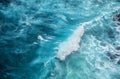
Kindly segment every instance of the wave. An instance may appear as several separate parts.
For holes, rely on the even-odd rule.
[[[69,54],[73,53],[73,51],[77,51],[78,50],[80,46],[79,45],[82,35],[83,37],[84,31],[84,26],[83,28],[84,24],[80,26],[76,29],[73,33],[67,40],[62,42],[62,44],[61,42],[58,49],[57,58],[59,58],[61,60],[65,60],[66,56],[71,55]]]
[[[81,26],[78,26],[77,28],[69,38],[65,41],[64,41],[61,43],[60,44],[58,48],[57,58],[59,58],[61,60],[65,60],[66,57],[75,51],[76,51],[80,48],[79,44],[82,36],[83,36],[85,27],[87,29],[89,28],[85,26],[87,26],[93,24],[93,22],[100,21],[100,20],[102,16],[100,17],[101,16],[97,17],[89,21],[83,23],[79,25]]]

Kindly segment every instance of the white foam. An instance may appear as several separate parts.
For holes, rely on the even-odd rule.
[[[70,55],[73,51],[77,51],[80,46],[79,45],[82,35],[83,37],[84,31],[84,27],[83,26],[89,23],[85,23],[83,24],[76,29],[73,33],[67,40],[62,42],[63,43],[60,43],[57,54],[57,57],[61,60],[65,60],[66,56]]]
[[[60,43],[57,54],[57,57],[61,60],[65,60],[66,56],[67,56],[74,52],[75,51],[76,51],[80,48],[79,44],[82,36],[83,36],[84,32],[84,27],[86,27],[86,29],[87,29],[86,25],[87,26],[92,24],[92,26],[94,22],[99,22],[102,16],[101,17],[97,17],[92,20],[91,20],[87,22],[82,23],[79,27],[78,25],[78,27],[73,33],[67,40],[62,42],[63,43]]]
[[[38,39],[40,40],[44,40],[44,38],[40,35],[38,35]]]
[[[45,39],[40,35],[39,34],[37,38],[38,38],[38,40],[45,41],[48,42],[46,41],[50,41]]]

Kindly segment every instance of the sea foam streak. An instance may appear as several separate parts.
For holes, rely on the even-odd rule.
[[[84,31],[84,26],[83,28],[84,24],[81,26],[79,26],[67,40],[62,42],[59,46],[58,53],[57,52],[57,57],[61,60],[65,60],[66,56],[70,55],[73,51],[77,51],[80,46],[79,45],[82,35],[83,37]]]

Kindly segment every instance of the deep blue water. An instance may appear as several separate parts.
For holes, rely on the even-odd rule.
[[[0,79],[120,79],[120,0],[0,0]]]

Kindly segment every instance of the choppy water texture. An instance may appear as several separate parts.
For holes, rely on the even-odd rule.
[[[120,0],[0,0],[0,79],[120,79]]]

